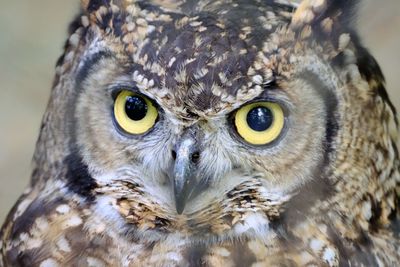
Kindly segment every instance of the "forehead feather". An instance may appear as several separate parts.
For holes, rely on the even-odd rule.
[[[247,1],[238,1],[234,4],[223,1],[173,1],[177,5],[169,6],[170,1],[126,2],[98,1],[93,0],[88,2],[89,17],[93,24],[105,33],[106,38],[111,38],[118,51],[131,60],[131,71],[139,88],[150,91],[157,98],[161,98],[165,102],[171,102],[171,106],[183,106],[194,113],[203,112],[210,109],[217,110],[236,102],[238,97],[250,100],[262,92],[264,83],[272,79],[271,74],[260,66],[260,55],[265,43],[280,25],[287,25],[290,21],[289,6],[278,4],[272,1],[259,2]]]

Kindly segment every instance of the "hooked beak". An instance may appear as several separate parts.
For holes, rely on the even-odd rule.
[[[175,161],[173,171],[173,180],[174,192],[175,198],[176,210],[178,214],[182,214],[183,211],[187,202],[194,190],[197,184],[196,173],[197,175],[197,162],[200,156],[200,154],[197,149],[197,143],[194,137],[190,135],[185,135],[182,139],[177,145],[175,149],[172,153]]]

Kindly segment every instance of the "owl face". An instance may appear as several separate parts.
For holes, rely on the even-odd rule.
[[[79,66],[72,74],[76,90],[70,104],[72,108],[66,115],[66,121],[71,127],[71,146],[87,167],[96,187],[94,194],[101,215],[108,217],[123,227],[131,227],[143,234],[152,233],[151,237],[174,233],[200,237],[234,238],[268,232],[272,222],[279,219],[281,213],[287,209],[287,204],[305,184],[313,182],[324,183],[325,166],[329,160],[327,155],[336,123],[336,90],[340,85],[330,66],[316,48],[317,43],[305,40],[295,43],[303,49],[293,48],[293,41],[286,41],[291,33],[288,24],[289,20],[284,15],[268,18],[271,7],[261,5],[256,12],[265,19],[262,23],[251,21],[248,12],[233,8],[227,19],[210,14],[194,17],[179,13],[161,12],[151,21],[141,21],[140,15],[124,14],[127,27],[111,32],[109,27],[102,28],[97,20],[88,27],[84,44],[84,53],[78,54]],[[232,20],[234,12],[239,12],[240,22]],[[285,8],[275,8],[274,12],[285,14]]]
[[[400,164],[398,151],[398,124],[395,110],[386,93],[382,74],[377,63],[360,43],[347,20],[355,1],[305,0],[296,8],[284,0],[265,1],[159,0],[140,1],[124,0],[82,0],[82,15],[70,26],[71,35],[56,69],[57,74],[35,153],[31,187],[26,190],[0,231],[1,260],[8,266],[133,265],[154,266],[250,266],[319,266],[376,265],[395,266],[399,259],[398,247]]]

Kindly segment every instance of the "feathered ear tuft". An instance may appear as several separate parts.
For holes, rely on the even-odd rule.
[[[298,30],[306,26],[319,27],[324,31],[330,32],[333,28],[346,30],[352,28],[353,22],[356,18],[356,8],[359,2],[358,0],[303,0],[297,9],[293,16],[291,24],[291,29]]]
[[[126,10],[127,6],[133,2],[132,0],[81,0],[81,5],[83,18],[82,22],[85,27],[87,27],[90,25],[95,25],[101,30],[107,31],[108,34],[113,34],[116,36],[121,36],[123,32],[123,28]]]
[[[110,0],[81,0],[81,5],[84,11],[91,12],[98,10],[101,6],[108,7],[110,6]]]
[[[125,0],[113,0],[115,1],[107,0],[81,0],[81,6],[83,10],[89,12],[89,13],[97,10],[103,7],[109,8],[111,5],[112,4],[116,6],[121,6],[124,4]]]
[[[81,0],[80,3],[81,1],[81,6],[83,10],[87,10],[87,8],[89,4],[90,0]]]

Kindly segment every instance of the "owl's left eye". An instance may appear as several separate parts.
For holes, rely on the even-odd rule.
[[[265,145],[271,143],[279,137],[284,127],[285,118],[283,110],[279,104],[272,102],[256,102],[244,106],[237,110],[234,117],[234,123],[238,134],[248,143],[254,145]]]
[[[146,97],[142,95],[137,94],[127,90],[122,90],[117,96],[114,105],[114,115],[117,122],[121,128],[125,131],[130,134],[137,135],[143,134],[149,131],[155,124],[157,120],[158,116],[158,112],[156,108],[150,100]]]

